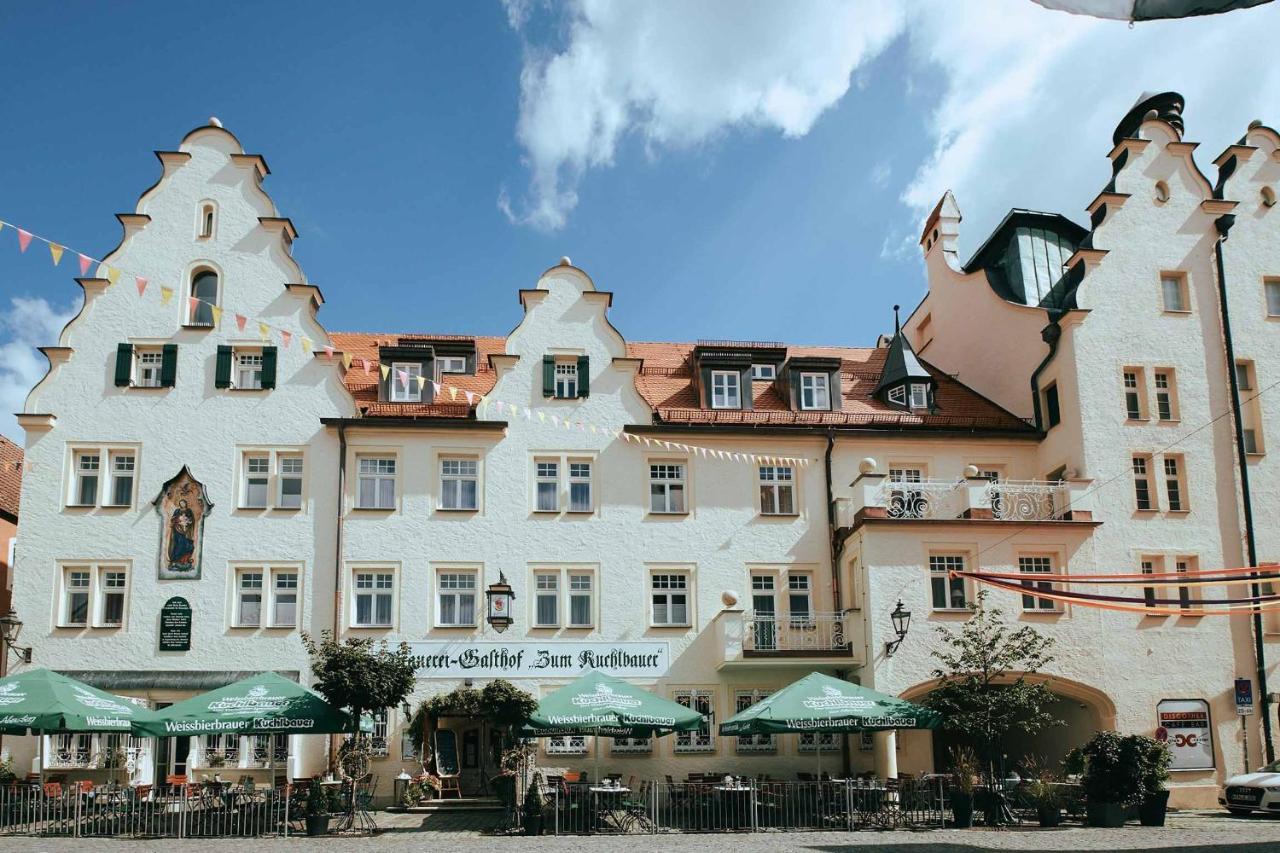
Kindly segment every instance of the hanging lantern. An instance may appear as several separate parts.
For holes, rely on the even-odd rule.
[[[499,582],[490,585],[486,590],[487,606],[487,615],[486,620],[494,629],[500,633],[504,632],[514,621],[511,614],[513,602],[515,597],[511,587],[507,582],[504,574],[500,572]]]

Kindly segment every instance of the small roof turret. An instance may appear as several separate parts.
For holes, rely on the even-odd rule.
[[[883,370],[875,391],[877,397],[891,387],[914,381],[932,383],[932,377],[919,361],[906,337],[901,331],[899,317],[900,305],[894,305],[895,323],[895,333],[889,344],[888,351]]]

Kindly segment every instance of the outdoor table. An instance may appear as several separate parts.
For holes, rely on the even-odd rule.
[[[617,822],[615,815],[618,803],[615,801],[622,796],[630,793],[632,789],[625,787],[603,786],[592,786],[588,789],[592,796],[593,804],[594,828],[607,829],[614,831],[624,831],[623,827]]]

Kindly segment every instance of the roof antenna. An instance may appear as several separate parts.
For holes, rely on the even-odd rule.
[[[900,334],[900,327],[898,314],[900,306],[896,304],[893,307],[895,318],[895,335]]]

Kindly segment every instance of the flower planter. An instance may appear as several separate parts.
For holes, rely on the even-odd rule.
[[[1126,821],[1127,811],[1125,804],[1115,803],[1087,803],[1086,808],[1087,824],[1092,827],[1113,828],[1122,827]]]
[[[1141,825],[1157,827],[1164,826],[1169,796],[1169,790],[1162,790],[1154,793],[1144,799],[1138,808],[1138,814]]]
[[[1037,807],[1037,814],[1039,825],[1043,828],[1050,828],[1059,826],[1061,822],[1062,816],[1061,809],[1057,807],[1042,807]]]
[[[974,809],[974,803],[972,793],[951,793],[952,824],[957,828],[969,828],[973,827]]]
[[[308,815],[305,817],[306,829],[306,834],[313,837],[326,835],[329,831],[330,815],[326,814],[321,814],[317,815]]]

